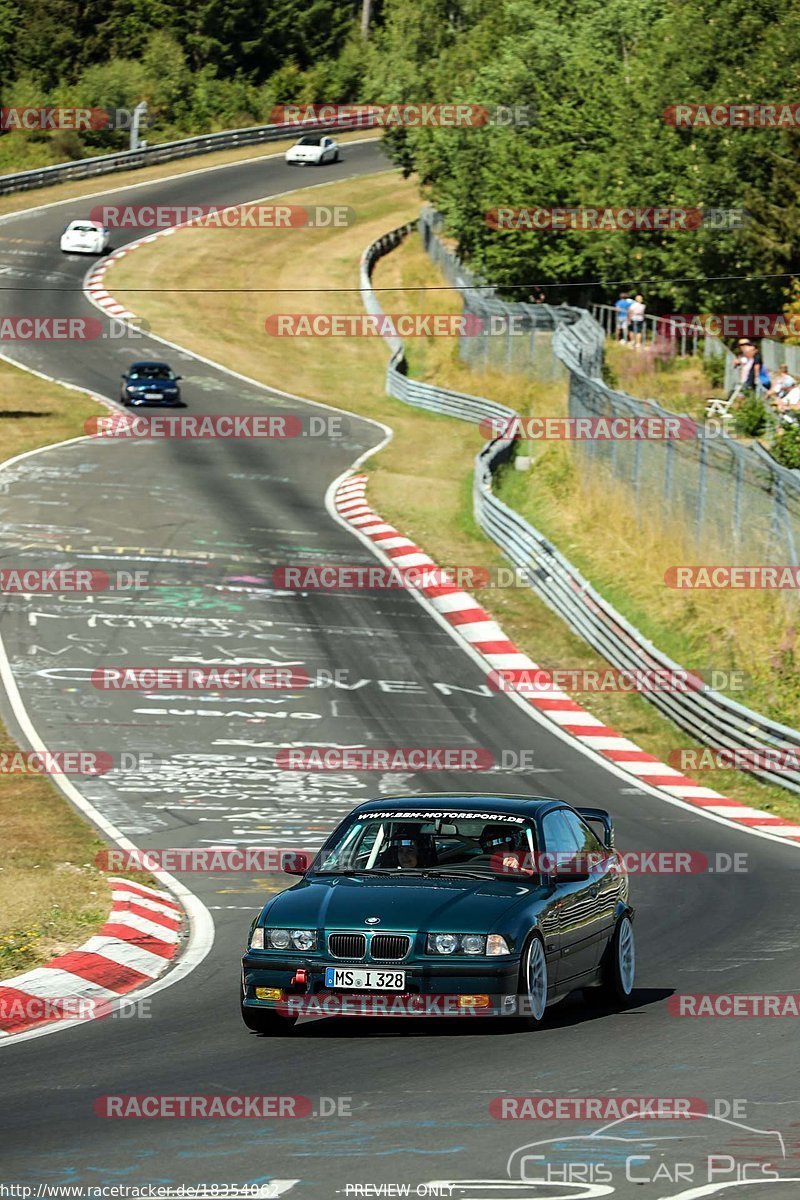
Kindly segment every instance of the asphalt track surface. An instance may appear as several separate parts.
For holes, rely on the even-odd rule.
[[[156,590],[29,600],[4,597],[0,629],[24,704],[47,746],[147,753],[142,767],[80,782],[81,790],[111,822],[141,846],[317,845],[336,820],[365,796],[483,789],[556,796],[612,810],[621,848],[746,854],[746,872],[633,878],[638,960],[636,1004],[623,1014],[598,1013],[569,998],[535,1034],[468,1022],[309,1022],[287,1040],[258,1039],[241,1025],[237,1002],[238,963],[251,917],[280,877],[196,874],[180,876],[211,910],[217,934],[210,955],[187,978],[152,997],[149,1018],[108,1019],[3,1047],[0,1053],[0,1182],[23,1184],[213,1185],[296,1181],[284,1194],[314,1200],[358,1194],[357,1185],[408,1185],[413,1196],[429,1181],[463,1181],[443,1194],[472,1199],[554,1196],[671,1197],[712,1182],[714,1196],[798,1197],[798,1040],[790,1020],[679,1019],[667,1011],[672,993],[798,991],[798,851],[659,799],[588,756],[485,683],[481,669],[409,593],[288,594],[271,586],[272,569],[288,562],[374,563],[370,551],[328,513],[324,495],[331,482],[385,436],[374,424],[349,417],[345,437],[121,443],[81,441],[29,457],[0,475],[4,564],[148,570]],[[223,371],[146,339],[6,344],[9,358],[113,398],[122,368],[136,357],[167,357],[182,376],[190,413],[325,412],[248,385]],[[59,255],[57,235],[89,206],[80,201],[0,221],[0,312],[99,316],[79,290],[88,263]],[[535,769],[419,775],[297,775],[276,769],[269,757],[279,746],[323,745],[488,747],[496,757],[532,750]],[[88,680],[94,666],[238,662],[340,671],[339,685],[265,694],[99,693]],[[375,144],[346,146],[342,163],[305,176],[277,159],[240,164],[108,195],[109,202],[232,203],[386,168]],[[529,1095],[695,1097],[727,1120],[629,1121],[600,1138],[598,1121],[498,1121],[488,1113],[492,1097]],[[94,1114],[99,1095],[305,1094],[320,1116],[294,1120],[107,1119]],[[324,1097],[338,1101],[342,1115],[326,1116]]]

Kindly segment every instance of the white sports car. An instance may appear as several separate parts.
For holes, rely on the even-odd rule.
[[[308,134],[300,138],[297,143],[285,153],[285,162],[290,165],[320,165],[325,162],[337,162],[341,159],[338,145],[333,138],[322,134]]]
[[[82,253],[99,255],[105,252],[109,246],[109,230],[98,222],[86,219],[78,219],[70,222],[66,227],[60,239],[60,248],[63,253]]]

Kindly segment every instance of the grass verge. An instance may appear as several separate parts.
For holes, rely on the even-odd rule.
[[[352,204],[359,220],[347,230],[221,230],[194,228],[143,248],[113,265],[108,289],[121,299],[137,289],[136,312],[163,336],[259,380],[390,423],[396,436],[370,464],[370,498],[379,512],[419,543],[441,564],[504,565],[505,560],[473,524],[470,498],[473,456],[483,441],[476,427],[412,409],[383,394],[387,350],[380,339],[344,338],[326,342],[323,356],[315,339],[267,337],[263,321],[273,313],[361,313],[357,260],[371,239],[416,216],[420,200],[413,186],[389,173],[314,191],[314,201]],[[564,389],[497,372],[475,373],[458,363],[453,339],[415,339],[409,349],[413,375],[504,401],[521,411],[563,412]],[[505,589],[480,596],[511,637],[543,665],[600,668],[605,664],[527,589]],[[379,262],[375,278],[386,312],[461,312],[457,295],[450,290],[424,291],[442,284],[415,238]],[[605,693],[580,696],[586,707],[660,757],[692,742],[638,695]],[[781,789],[767,787],[736,771],[707,773],[709,785],[754,806],[795,818],[800,814],[800,803]],[[205,292],[193,295],[191,310],[179,303],[180,291],[203,279]],[[639,559],[642,548],[622,543],[615,561]],[[581,550],[572,533],[553,539],[569,555]],[[262,285],[267,270],[274,293],[254,296],[249,289]],[[512,483],[526,493],[528,477],[519,476]],[[693,615],[688,605],[682,611],[683,622]],[[619,584],[611,600],[621,600]]]

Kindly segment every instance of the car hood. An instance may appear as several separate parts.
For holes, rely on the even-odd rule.
[[[498,922],[518,906],[529,902],[538,894],[545,895],[543,888],[505,880],[393,878],[378,876],[370,877],[329,877],[307,879],[275,897],[265,908],[266,924],[316,928],[366,930],[374,926],[366,924],[367,917],[380,918],[374,927],[382,932],[424,930],[464,932],[490,932],[496,929]]]

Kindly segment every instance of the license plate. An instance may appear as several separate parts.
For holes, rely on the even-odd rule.
[[[163,399],[163,393],[149,392],[151,393],[145,393],[145,399]]]
[[[402,991],[405,987],[405,971],[393,971],[370,969],[359,969],[332,967],[327,967],[325,971],[325,986],[346,989],[389,991],[393,990]]]

